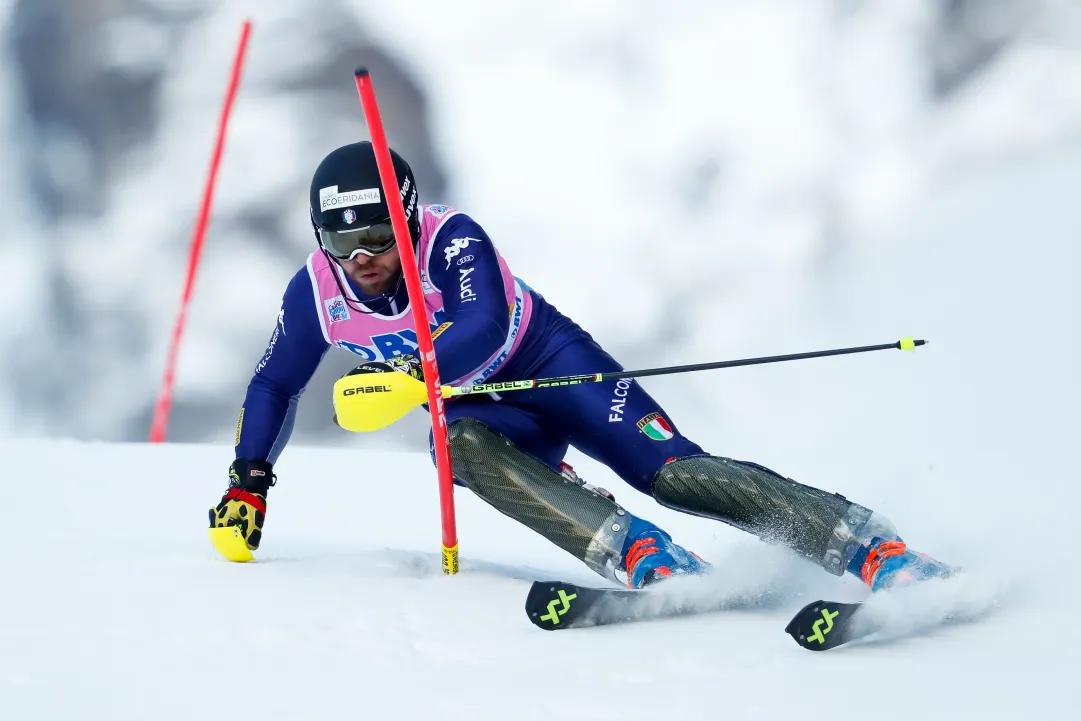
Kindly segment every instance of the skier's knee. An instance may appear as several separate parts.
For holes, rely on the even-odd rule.
[[[525,525],[583,561],[597,572],[609,578],[620,557],[627,528],[624,511],[610,498],[558,473],[537,457],[522,450],[506,437],[475,418],[459,418],[448,426],[449,447],[455,474],[463,480],[474,494],[504,514]]]
[[[481,444],[483,439],[496,434],[489,426],[476,418],[465,417],[452,420],[448,426],[448,443],[453,447],[457,446],[461,448],[475,447]]]
[[[493,462],[495,456],[501,456],[512,444],[507,438],[476,418],[464,417],[449,422],[447,432],[449,452],[456,474],[455,481],[468,488],[477,469]],[[434,462],[434,444],[432,450]]]
[[[453,467],[456,472],[455,483],[464,487],[471,487],[472,477],[477,474],[477,469],[495,463],[503,462],[506,454],[526,455],[501,433],[482,421],[471,417],[462,417],[448,423],[448,445]],[[430,449],[435,463],[434,443],[430,443]]]
[[[479,460],[489,453],[492,446],[505,439],[484,423],[474,418],[465,417],[453,420],[448,426],[448,445],[452,459],[464,459]],[[487,454],[484,449],[489,449]]]
[[[430,457],[434,467],[438,467],[435,449],[434,438],[434,433],[430,429],[429,434],[429,449]],[[468,487],[467,483],[455,475],[452,480],[455,485],[465,488]],[[464,419],[459,419],[451,422],[448,426],[448,445],[451,429],[455,428],[456,424],[460,424]]]

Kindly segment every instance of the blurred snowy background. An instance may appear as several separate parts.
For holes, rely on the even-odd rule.
[[[651,379],[645,383],[686,433],[711,451],[767,463],[800,479],[836,490],[869,475],[884,482],[870,506],[898,493],[923,492],[972,497],[988,480],[1030,477],[1063,491],[1079,477],[1065,450],[1077,436],[1081,154],[1081,5],[1073,0],[715,0],[664,4],[641,2],[455,3],[342,0],[213,3],[205,0],[0,0],[0,268],[0,435],[145,440],[182,285],[191,234],[240,24],[248,16],[255,24],[180,364],[170,440],[220,442],[227,465],[237,409],[271,332],[284,286],[314,246],[305,203],[310,174],[325,152],[366,134],[350,71],[370,66],[392,144],[413,163],[424,201],[455,205],[481,221],[517,273],[588,330],[629,368],[887,342],[912,334],[932,341],[915,354],[887,353]],[[329,387],[356,359],[343,352],[330,356],[300,405],[295,443],[425,446],[423,413],[372,436],[352,436],[332,426]]]

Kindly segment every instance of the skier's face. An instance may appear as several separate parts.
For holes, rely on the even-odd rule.
[[[396,285],[401,269],[401,264],[398,248],[396,247],[381,255],[371,256],[360,254],[349,260],[338,260],[345,272],[360,288],[363,292],[372,295],[378,295],[392,290]]]

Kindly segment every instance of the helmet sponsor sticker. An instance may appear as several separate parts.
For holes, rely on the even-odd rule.
[[[355,222],[357,218],[356,212],[350,208],[343,211],[342,216],[344,223],[351,224]]]
[[[403,209],[408,220],[412,215],[418,199],[417,187],[412,183],[412,193],[408,205]],[[410,178],[406,177],[400,192],[400,198],[404,204],[406,195],[406,194],[411,186]]]
[[[377,203],[381,202],[380,188],[373,188],[343,192],[338,192],[338,185],[321,188],[319,192],[320,210],[324,211],[352,206]]]

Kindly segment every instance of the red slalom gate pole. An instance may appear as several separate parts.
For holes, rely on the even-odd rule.
[[[252,26],[251,20],[246,20],[243,24],[229,83],[219,122],[217,139],[213,150],[208,177],[191,244],[186,278],[179,311],[175,322],[163,376],[151,424],[149,441],[155,443],[164,441],[171,410],[176,367],[179,350],[185,327],[196,274],[199,266],[211,209],[218,171],[223,153],[226,132],[237,91]]]
[[[453,478],[447,436],[447,427],[433,341],[425,310],[424,296],[415,254],[411,242],[398,242],[398,247],[421,355],[433,429],[433,439],[439,483],[442,521],[442,568],[444,574],[451,575],[458,573],[458,546],[454,505]],[[396,238],[411,238],[389,147],[369,73],[365,67],[355,70],[355,79],[378,166],[382,186],[390,213],[393,231]]]

